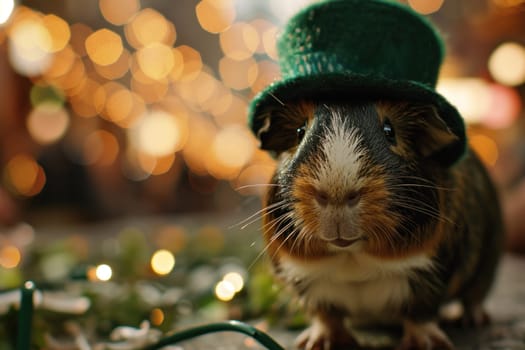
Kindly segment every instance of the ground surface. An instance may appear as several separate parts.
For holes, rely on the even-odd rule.
[[[445,329],[459,350],[525,350],[525,258],[508,255],[503,260],[495,287],[486,304],[488,310],[492,318],[492,325],[479,330],[469,330],[451,327]],[[229,350],[250,349],[263,349],[265,348],[246,340],[245,336],[229,333],[219,333],[221,334],[208,335],[180,344],[184,350],[203,349]],[[270,329],[268,333],[286,349],[293,349],[293,341],[297,333],[280,329]],[[376,336],[365,334],[364,337],[366,341],[390,343],[390,338],[384,336],[380,339]]]

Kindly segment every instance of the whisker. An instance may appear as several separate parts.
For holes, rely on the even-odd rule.
[[[281,106],[285,106],[285,103],[275,96],[272,92],[268,92],[268,94],[278,102]]]
[[[255,184],[249,184],[237,187],[233,190],[238,191],[245,189],[251,188],[270,187],[282,187],[282,185],[273,183],[259,183]]]
[[[289,224],[287,225],[271,236],[271,237],[259,254],[255,257],[251,264],[249,265],[248,270],[250,270],[255,264],[268,250],[271,244],[272,244],[281,237],[280,236],[284,234]],[[265,230],[271,230],[278,225],[287,219],[289,219],[290,213],[281,216],[277,218],[271,220],[264,225],[263,226]]]
[[[293,229],[281,243],[277,248],[271,257],[272,261],[278,253],[281,248],[293,237],[296,232],[296,228]],[[279,231],[278,236],[282,235],[283,233],[287,231],[292,227],[294,226],[294,222],[292,221],[286,225]]]
[[[264,217],[266,212],[269,213],[275,208],[286,203],[286,199],[271,204],[260,209],[255,212],[248,217],[233,225],[229,227],[231,229],[242,225],[244,225],[240,228],[243,229],[259,219],[260,218]],[[260,216],[259,217],[260,214],[264,214]]]
[[[439,190],[448,191],[456,191],[456,189],[443,187],[432,185],[419,184],[411,183],[404,183],[402,184],[390,184],[389,187],[392,188],[414,187],[417,188],[427,188]]]
[[[440,186],[434,182],[430,180],[419,176],[411,175],[402,175],[398,177],[401,179],[410,179],[415,180],[428,184],[433,187],[438,189],[454,191],[457,189],[455,188],[448,188]]]
[[[440,214],[439,209],[427,203],[420,199],[416,198],[402,196],[399,196],[395,197],[395,203],[401,202],[415,205],[420,206],[427,210],[436,214]]]
[[[454,223],[450,218],[443,216],[440,212],[428,209],[423,207],[419,207],[413,204],[420,204],[422,205],[427,203],[420,203],[406,202],[397,200],[396,202],[400,207],[408,209],[425,214],[433,218],[437,219],[441,221],[445,221],[449,223]]]
[[[248,222],[245,223],[241,228],[241,230],[245,229],[248,226],[269,215],[280,209],[281,209],[285,208],[287,203],[282,203],[282,206],[276,206],[272,208],[269,210],[266,208],[258,212],[262,215],[258,216],[260,217],[254,216],[258,214],[256,214],[252,215],[252,219]]]

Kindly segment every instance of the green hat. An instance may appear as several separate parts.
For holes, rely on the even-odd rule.
[[[434,90],[444,53],[443,44],[439,35],[427,19],[404,5],[384,0],[330,0],[316,3],[306,8],[289,20],[277,43],[282,79],[273,83],[255,97],[249,106],[249,126],[256,135],[264,125],[268,110],[287,102],[305,98],[341,97],[358,98],[388,98],[433,104],[451,131],[458,137],[458,141],[441,151],[437,156],[443,163],[452,164],[462,156],[466,148],[465,125],[457,110],[442,96]]]

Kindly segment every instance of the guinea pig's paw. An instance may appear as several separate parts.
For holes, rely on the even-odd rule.
[[[404,334],[400,344],[399,345],[396,350],[453,350],[454,346],[443,331],[439,327],[435,322],[430,322],[418,323],[411,321],[404,321]]]
[[[463,327],[472,327],[477,328],[485,326],[490,324],[490,316],[486,312],[481,305],[477,305],[469,307],[465,306],[463,315],[461,321]]]
[[[348,349],[356,345],[354,338],[346,332],[341,330],[338,331],[328,325],[315,318],[311,325],[300,334],[296,339],[295,344],[298,348],[308,350],[325,350],[344,349]]]

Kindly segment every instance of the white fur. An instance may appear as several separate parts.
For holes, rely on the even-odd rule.
[[[432,269],[431,259],[424,255],[419,255],[393,261],[383,260],[361,253],[356,254],[343,254],[311,262],[298,260],[284,256],[281,260],[281,269],[283,277],[291,281],[308,281],[308,288],[304,296],[304,302],[308,304],[329,303],[347,309],[350,314],[362,320],[387,320],[396,316],[390,312],[400,307],[411,295],[408,279],[414,268],[427,269]]]
[[[321,150],[322,156],[318,157],[315,164],[317,165],[311,180],[316,189],[328,195],[331,201],[330,205],[322,206],[314,201],[314,210],[316,210],[320,229],[314,233],[324,240],[332,240],[340,238],[351,240],[362,236],[362,229],[358,226],[359,210],[359,204],[353,208],[346,205],[347,195],[352,192],[359,191],[363,185],[363,180],[358,175],[361,168],[364,154],[364,149],[360,146],[361,138],[356,128],[348,128],[341,112],[333,111],[331,116],[332,122],[324,131],[324,138],[321,143]]]
[[[360,159],[363,154],[363,149],[359,147],[360,137],[356,128],[346,130],[345,121],[344,117],[339,114],[333,114],[332,117],[333,122],[331,127],[327,127],[325,137],[322,143],[322,151],[325,160],[320,161],[319,167],[316,172],[316,183],[318,188],[336,195],[338,191],[354,189],[360,186],[358,172],[362,165]]]

